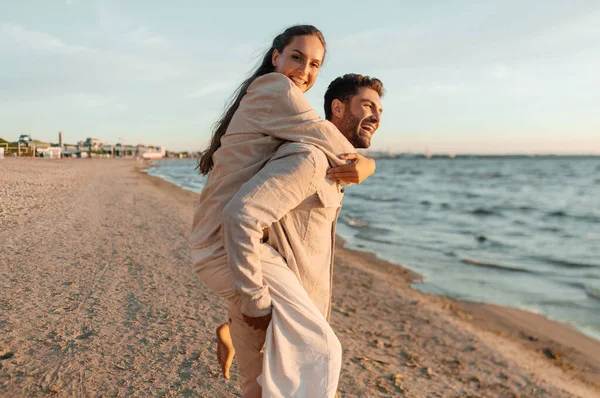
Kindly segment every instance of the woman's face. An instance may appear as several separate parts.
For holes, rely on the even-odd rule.
[[[297,36],[285,47],[281,53],[277,50],[273,50],[272,61],[276,72],[281,73],[288,77],[303,92],[308,91],[313,85],[318,75],[325,53],[324,47],[319,39],[312,34],[307,36]]]

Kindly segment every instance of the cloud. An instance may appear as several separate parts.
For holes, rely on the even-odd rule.
[[[433,95],[446,97],[453,96],[457,96],[462,94],[465,92],[465,88],[463,84],[444,83],[434,82],[427,87],[424,91]]]
[[[511,72],[509,68],[505,65],[501,64],[497,64],[490,67],[486,70],[486,74],[495,79],[502,80],[507,78],[511,76]]]
[[[130,19],[108,8],[101,4],[96,5],[96,11],[98,26],[103,33],[111,34],[115,32],[122,33],[131,30],[133,25]]]
[[[110,104],[114,99],[108,96],[90,93],[77,93],[75,94],[71,94],[66,97],[67,101],[71,103],[75,106],[79,108],[93,108],[104,107]]]
[[[171,43],[167,38],[157,33],[152,31],[150,27],[144,25],[140,26],[125,16],[103,6],[97,6],[97,30],[95,33],[95,38],[101,41],[110,41],[112,46],[117,45],[117,47],[130,45],[134,47],[143,48],[159,48],[163,49],[169,47]]]
[[[126,34],[127,39],[133,44],[141,46],[160,47],[166,47],[169,43],[167,39],[159,35],[152,33],[146,26],[142,26]]]
[[[201,87],[195,91],[187,95],[186,94],[186,98],[199,98],[207,96],[213,94],[233,89],[233,84],[230,82],[218,82]]]
[[[0,26],[0,42],[5,49],[8,48],[12,44],[14,48],[25,47],[36,51],[61,52],[65,52],[69,50],[69,47],[59,39],[52,36],[46,33],[26,29],[18,25],[6,23],[2,23]]]
[[[145,81],[165,81],[188,73],[187,69],[180,64],[162,59],[157,59],[157,55],[141,55],[130,52],[94,48],[87,46],[69,44],[47,33],[27,29],[21,26],[12,24],[1,24],[0,29],[0,43],[5,50],[26,58],[31,55],[39,54],[54,57],[53,63],[48,69],[62,65],[66,68],[89,75],[93,72],[96,78],[100,76],[116,77],[124,80]],[[147,43],[164,43],[159,38],[151,36],[144,30],[139,30],[132,37],[136,40]]]

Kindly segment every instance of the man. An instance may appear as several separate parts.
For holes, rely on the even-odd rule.
[[[266,367],[289,365],[278,363],[276,358],[263,358],[262,349],[265,344],[277,348],[279,339],[286,339],[286,346],[295,346],[294,339],[298,339],[298,346],[317,344],[323,339],[333,346],[337,346],[335,363],[322,365],[337,368],[337,376],[328,384],[336,387],[341,363],[341,348],[333,332],[312,336],[312,331],[300,325],[290,330],[266,330],[272,317],[290,313],[285,310],[277,312],[279,304],[315,314],[314,322],[322,322],[318,319],[329,319],[330,312],[335,229],[344,190],[336,181],[340,178],[355,175],[357,183],[366,177],[352,174],[350,166],[331,168],[326,156],[314,145],[289,142],[282,145],[271,159],[236,195],[227,206],[223,223],[223,239],[231,262],[242,263],[260,260],[285,267],[288,272],[277,278],[289,278],[286,282],[278,281],[283,289],[296,289],[292,295],[289,290],[279,297],[272,313],[253,318],[242,313],[238,305],[229,305],[231,339],[236,350],[242,379],[243,396],[260,396],[261,388],[257,380],[263,371],[263,359]],[[355,74],[348,74],[334,80],[329,86],[325,95],[325,116],[355,148],[368,148],[373,135],[378,128],[382,111],[381,100],[384,91],[382,83],[377,79]],[[233,354],[227,327],[220,327],[218,334],[220,340],[218,350],[224,374],[228,375],[227,353]],[[291,374],[286,374],[292,387],[301,396],[310,392]],[[263,240],[266,244],[258,245],[253,242],[250,235],[263,234],[263,226],[268,233]],[[309,302],[291,302],[289,298],[308,294]],[[311,353],[295,352],[286,356],[286,362]],[[277,294],[278,287],[270,286],[271,295]],[[360,155],[347,156],[354,162]],[[262,375],[261,383],[269,383]],[[321,325],[312,329],[321,330]],[[249,278],[253,275],[239,275]]]

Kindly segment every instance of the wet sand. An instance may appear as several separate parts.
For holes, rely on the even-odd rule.
[[[5,159],[0,161],[0,397],[21,397],[54,395],[86,397],[107,396],[181,396],[226,397],[239,395],[239,377],[235,367],[230,382],[221,378],[215,356],[214,328],[225,319],[225,305],[191,273],[187,239],[196,195],[140,171],[141,165],[135,161],[76,159],[54,160],[32,159]],[[397,265],[376,259],[372,254],[345,249],[339,239],[336,255],[332,324],[344,346],[344,366],[339,389],[343,397],[451,397],[455,396],[492,397],[600,397],[600,343],[569,327],[529,313],[498,306],[467,303],[423,294],[409,287],[419,276]]]

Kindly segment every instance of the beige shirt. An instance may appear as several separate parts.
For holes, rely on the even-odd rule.
[[[228,244],[226,252],[223,245],[224,237],[222,233],[224,209],[241,187],[258,173],[273,156],[280,146],[288,140],[309,144],[314,158],[319,157],[326,159],[328,165],[345,165],[336,155],[356,152],[352,146],[333,124],[320,118],[310,105],[301,91],[283,74],[272,73],[256,79],[249,88],[221,141],[222,146],[213,155],[214,166],[210,173],[196,206],[190,239],[192,250],[210,247],[211,254],[201,258],[194,258],[195,270],[218,263],[217,258],[227,256],[235,279],[234,283],[242,298],[242,313],[252,316],[266,315],[270,310],[270,299],[267,286],[263,281],[257,254],[245,246],[243,255],[234,244]],[[246,220],[244,232],[250,237],[252,245],[259,244],[263,232],[255,241],[255,226],[249,227]],[[270,240],[278,243],[278,247],[284,247],[285,236],[277,236],[281,231],[272,227]],[[290,265],[298,270],[313,266],[296,261],[296,265]],[[260,182],[254,178],[253,184],[259,183],[266,190],[270,183]],[[289,242],[290,250],[294,251],[300,243]],[[270,218],[268,222],[260,220],[263,226],[279,221]],[[307,273],[294,271],[300,276]],[[314,155],[316,149],[321,155]],[[242,233],[236,229],[236,236]],[[320,176],[325,177],[325,169]],[[295,259],[304,257],[294,255]]]
[[[335,230],[343,196],[343,188],[324,176],[330,164],[322,151],[311,145],[298,143],[286,143],[278,150],[270,161],[250,180],[244,185],[225,207],[223,221],[223,239],[236,285],[243,292],[248,292],[255,296],[242,297],[242,312],[260,314],[264,305],[270,305],[267,291],[263,291],[264,286],[260,272],[260,258],[263,230],[268,228],[269,236],[267,243],[275,248],[286,260],[287,265],[298,278],[311,299],[322,314],[328,317],[330,304]]]

